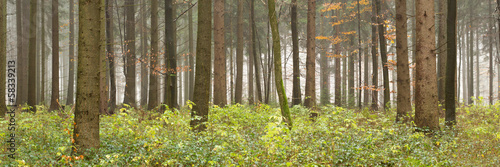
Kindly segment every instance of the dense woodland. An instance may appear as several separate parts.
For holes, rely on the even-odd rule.
[[[0,126],[1,147],[0,165],[41,166],[56,165],[97,166],[241,166],[488,166],[500,163],[500,0],[209,0],[0,0],[0,83],[6,87],[0,90]]]

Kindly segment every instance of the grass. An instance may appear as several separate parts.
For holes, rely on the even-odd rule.
[[[70,156],[73,115],[70,109],[59,112],[46,112],[46,108],[40,107],[37,114],[21,113],[16,114],[16,133],[17,148],[15,160],[9,159],[3,150],[0,155],[0,165],[39,166],[202,166],[357,166],[494,166],[500,164],[500,103],[489,106],[474,106],[457,109],[458,124],[454,130],[443,129],[434,136],[429,137],[419,132],[414,132],[414,128],[394,123],[395,111],[375,112],[364,110],[357,111],[331,106],[322,107],[315,122],[309,119],[309,111],[302,107],[295,107],[291,109],[294,125],[293,129],[289,130],[282,124],[279,109],[265,105],[251,106],[233,105],[222,108],[215,106],[211,108],[207,132],[193,134],[189,127],[190,114],[187,107],[162,114],[128,108],[121,109],[117,114],[110,116],[101,116],[101,123],[100,127],[101,147],[96,153],[85,157],[74,157]],[[11,134],[7,130],[8,121],[1,119],[0,124],[0,146],[4,151],[7,146],[6,139]],[[444,128],[444,120],[440,118],[440,125]]]

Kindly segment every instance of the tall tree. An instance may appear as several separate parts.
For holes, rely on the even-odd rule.
[[[377,48],[378,44],[377,41],[378,36],[377,31],[377,16],[376,5],[375,1],[377,0],[372,0],[372,16],[371,20],[372,24],[371,28],[372,32],[372,41],[371,48],[373,73],[372,76],[372,84],[374,87],[374,89],[372,93],[372,107],[371,105],[372,110],[377,110],[378,108],[378,80],[378,65]]]
[[[439,118],[437,114],[438,110],[436,65],[435,44],[435,33],[434,26],[435,22],[434,17],[434,5],[433,0],[420,0],[416,2],[416,23],[417,21],[416,30],[417,40],[416,47],[417,51],[416,56],[416,83],[415,122],[418,128],[428,128],[431,130],[435,130],[439,129]]]
[[[439,11],[437,15],[438,23],[437,29],[438,33],[437,39],[437,43],[438,65],[437,71],[438,79],[438,99],[440,104],[444,104],[445,96],[445,88],[446,62],[447,50],[446,46],[447,40],[446,28],[447,16],[446,18],[447,13],[446,8],[447,10],[447,5],[446,0],[439,0],[438,3],[438,11]]]
[[[397,61],[397,113],[396,122],[409,122],[409,116],[412,109],[411,106],[409,69],[408,60],[407,28],[406,0],[396,0],[396,39]]]
[[[158,106],[158,81],[158,73],[159,72],[155,71],[156,67],[159,67],[158,55],[159,51],[158,46],[158,0],[152,0],[151,3],[151,46],[150,67],[150,71],[149,94],[149,98],[148,109],[151,110]]]
[[[257,95],[257,99],[259,103],[262,102],[262,97],[261,80],[260,82],[261,77],[260,66],[259,67],[260,58],[260,54],[257,54],[257,48],[256,50],[257,45],[256,40],[257,36],[256,31],[255,16],[254,1],[251,1],[250,7],[251,13],[250,15],[251,19],[251,43],[253,54],[252,56],[254,61],[255,76],[256,82],[256,86],[257,92],[256,90]]]
[[[59,104],[59,14],[58,7],[59,5],[58,0],[52,0],[52,91],[51,102],[49,110],[51,111],[59,109],[60,105]]]
[[[109,88],[110,93],[109,98],[109,113],[111,114],[113,113],[116,106],[117,97],[116,94],[116,87],[115,66],[115,59],[114,48],[113,21],[113,4],[112,0],[106,0],[106,34],[107,46],[106,44],[107,50],[107,55],[109,74],[110,90]]]
[[[99,68],[100,72],[99,77],[100,98],[99,103],[99,109],[101,114],[105,114],[109,113],[108,110],[108,99],[109,93],[107,87],[107,70],[108,72],[107,66],[106,45],[107,45],[106,40],[106,19],[105,12],[106,8],[104,0],[101,0],[100,7],[100,34],[99,32],[100,41],[99,43],[101,44],[99,48],[100,50],[99,63]]]
[[[235,102],[237,103],[241,103],[242,101],[242,90],[243,70],[243,0],[238,0],[237,25],[237,42],[236,65],[237,70],[236,75],[236,83],[235,98]]]
[[[362,58],[362,54],[363,50],[361,40],[361,16],[360,7],[361,5],[359,0],[357,0],[357,14],[358,28],[357,32],[358,36],[358,72],[359,84],[357,85],[361,86],[362,80],[362,73],[361,69],[362,65],[361,66]],[[363,89],[359,89],[358,94],[358,104],[360,109],[362,106],[362,99],[361,101],[362,93]]]
[[[340,107],[341,105],[342,107],[342,98],[341,83],[342,79],[341,78],[341,63],[340,44],[341,43],[337,42],[335,43],[334,44],[334,49],[335,65],[334,63],[335,69],[335,105]],[[340,35],[340,25],[334,25],[334,36],[337,37]],[[338,13],[340,12],[334,12],[334,10],[332,10],[332,22],[334,23],[338,21]]]
[[[494,40],[493,42],[492,35],[494,34],[493,29],[493,20],[491,16],[489,20],[488,18],[488,26],[487,33],[488,31],[489,53],[489,101],[490,105],[493,105],[493,80],[494,76],[493,65],[493,46]],[[488,9],[489,13],[492,13],[492,8],[491,10],[492,2],[493,1],[489,0],[489,1]]]
[[[135,7],[134,0],[125,0],[125,15],[126,19],[125,26],[125,46],[126,72],[126,81],[125,94],[124,103],[135,107],[136,99],[136,70],[135,39],[136,38],[135,33]]]
[[[316,7],[316,0],[308,0],[307,24],[307,48],[306,71],[306,78],[305,95],[304,106],[309,107],[307,108],[312,108],[316,107],[315,81],[315,63],[316,59],[315,46],[316,31],[315,29]]]
[[[144,107],[145,108],[147,107],[148,97],[148,84],[149,86],[148,79],[149,76],[148,71],[148,66],[150,66],[148,60],[149,60],[148,55],[147,33],[146,3],[149,1],[143,0],[142,3],[140,11],[141,15],[141,27],[140,25],[141,38],[141,80],[140,78],[141,84],[141,94],[140,105]]]
[[[102,12],[104,12],[104,5],[102,0],[80,0],[79,5],[79,23],[78,50],[79,60],[77,80],[77,90],[75,111],[74,115],[75,121],[73,135],[75,149],[72,149],[74,155],[82,155],[86,154],[88,149],[98,149],[100,144],[99,131],[99,110],[95,110],[99,107],[100,91],[100,75],[101,71],[95,69],[100,69],[104,44],[103,39],[101,34],[105,31],[101,25],[103,21]]]
[[[212,35],[211,31],[212,19],[212,0],[200,0],[198,3],[198,31],[197,36],[196,59],[195,87],[193,99],[194,104],[191,113],[192,118],[190,124],[194,131],[202,131],[206,129],[206,125],[204,123],[208,121],[209,97],[210,78],[211,60],[211,41]]]
[[[189,61],[191,71],[190,69],[189,73],[189,90],[188,94],[189,96],[189,100],[192,100],[193,98],[194,90],[194,86],[195,64],[194,60],[195,60],[194,42],[193,23],[193,17],[192,10],[189,10],[188,13],[188,21],[189,41],[188,40],[189,46]],[[191,0],[189,0],[189,4],[191,5]]]
[[[299,49],[298,37],[297,22],[297,0],[292,0],[291,9],[291,20],[292,42],[292,51],[293,57],[292,55],[293,63],[293,80],[292,101],[292,105],[299,105],[301,104],[301,100],[300,79],[300,70]]]
[[[457,4],[456,0],[447,0],[448,5],[447,8],[447,37],[448,35],[447,42],[447,59],[446,76],[445,83],[446,81],[445,90],[446,95],[445,101],[446,113],[445,119],[446,125],[450,127],[456,124],[456,94],[455,96],[456,91],[455,84],[456,86],[455,74],[456,76],[457,54],[457,44],[456,46],[457,41],[456,37],[457,11]]]
[[[214,14],[213,18],[214,24],[214,54],[215,58],[214,63],[214,105],[224,106],[227,104],[227,100],[226,77],[226,57],[224,39],[225,41],[224,32],[224,19],[225,7],[224,9],[225,0],[214,0]]]
[[[473,103],[474,91],[474,84],[473,68],[474,46],[474,33],[473,29],[474,25],[473,22],[474,22],[473,18],[474,12],[474,5],[475,1],[471,0],[469,0],[469,34],[468,41],[469,47],[468,52],[469,50],[468,56],[469,60],[468,61],[468,104],[472,104]]]
[[[69,70],[68,88],[67,101],[67,105],[72,105],[74,102],[74,84],[75,78],[74,80],[75,74],[74,69],[76,58],[74,54],[74,27],[75,22],[74,15],[74,0],[70,0],[69,5],[69,19],[70,17],[69,29],[70,33],[69,34]]]
[[[325,105],[330,104],[330,89],[329,87],[330,83],[329,77],[330,79],[329,73],[330,69],[329,68],[329,61],[327,55],[327,49],[329,48],[325,40],[321,40],[320,43],[320,95],[320,103],[321,105]],[[327,17],[322,16],[320,20],[321,20],[320,25],[320,34],[325,34],[325,23],[328,23],[325,18]],[[286,56],[286,51],[285,54]]]
[[[165,61],[167,72],[165,79],[165,87],[166,87],[164,95],[165,102],[170,108],[176,107],[176,80],[177,74],[176,70],[175,45],[175,40],[174,23],[173,18],[174,20],[173,0],[165,0],[165,33],[166,39],[165,46],[166,50],[165,55]]]
[[[28,69],[27,68],[26,61],[20,61],[23,60],[27,60],[28,58],[26,54],[26,49],[24,43],[26,37],[26,33],[24,30],[25,25],[26,27],[24,20],[25,15],[30,14],[27,12],[23,12],[23,1],[19,0],[17,1],[16,2],[16,15],[17,49],[17,60],[19,60],[17,65],[18,67],[17,72],[18,76],[17,81],[18,84],[17,87],[16,102],[18,105],[23,104],[27,102],[27,95],[28,91],[27,80]]]
[[[36,100],[37,94],[36,89],[37,67],[36,56],[37,58],[36,49],[36,22],[37,4],[37,0],[31,0],[30,3],[30,25],[29,36],[28,63],[29,68],[28,87],[28,105],[33,108],[28,109],[33,112],[36,112]]]
[[[383,15],[381,11],[382,6],[381,1],[382,0],[375,0],[376,4],[377,15],[378,25],[378,34],[380,50],[380,54],[382,62],[383,71],[384,99],[384,109],[390,108],[390,97],[389,78],[387,60],[387,52],[385,36],[385,27]]]
[[[47,72],[46,66],[47,62],[46,51],[45,30],[45,25],[46,27],[45,20],[45,9],[44,5],[46,1],[42,0],[41,3],[41,48],[41,91],[40,89],[41,97],[41,102],[44,106],[46,104],[45,97],[46,93],[45,92],[46,70]]]
[[[287,124],[290,130],[292,127],[292,122],[288,105],[285,89],[283,85],[282,75],[281,70],[282,69],[281,64],[281,52],[279,32],[277,19],[275,9],[275,0],[268,0],[269,19],[272,31],[273,47],[274,55],[275,53],[274,60],[274,64],[275,82],[278,95],[279,99],[282,117]],[[315,4],[314,2],[313,5]]]
[[[7,35],[7,24],[6,20],[7,16],[7,0],[0,0],[0,53],[0,67],[6,67],[6,61],[7,55],[6,57]],[[5,94],[7,89],[5,89],[6,81],[6,68],[0,68],[0,85],[5,85],[0,88],[0,94],[4,96],[1,96],[0,97],[0,118],[4,118],[6,111],[7,111]],[[11,87],[6,87],[9,88],[13,88]]]

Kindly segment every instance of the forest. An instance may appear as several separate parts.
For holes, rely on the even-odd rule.
[[[500,159],[500,0],[0,0],[0,86],[0,128],[0,166],[499,166]]]

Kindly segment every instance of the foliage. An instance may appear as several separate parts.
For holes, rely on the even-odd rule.
[[[395,112],[385,114],[366,110],[357,111],[331,106],[321,108],[319,115],[314,122],[310,120],[308,109],[298,106],[291,108],[294,125],[293,130],[289,130],[282,122],[279,109],[264,105],[249,106],[233,105],[222,108],[215,106],[211,108],[207,131],[196,134],[190,131],[190,114],[188,106],[179,110],[167,111],[163,114],[130,108],[126,108],[114,115],[101,117],[101,147],[97,153],[86,157],[74,157],[70,156],[73,115],[69,107],[64,112],[48,112],[42,107],[36,114],[18,113],[16,117],[18,128],[16,132],[17,156],[15,161],[11,160],[4,154],[0,154],[0,166],[6,165],[53,166],[173,166],[183,165],[190,166],[303,166],[480,166],[493,166],[500,163],[500,103],[490,106],[473,106],[457,110],[458,126],[453,130],[444,129],[435,136],[429,137],[407,126],[395,124]],[[1,130],[0,135],[2,148],[6,146],[7,130]],[[1,119],[0,129],[7,129],[8,121]],[[444,125],[443,118],[440,125]]]

